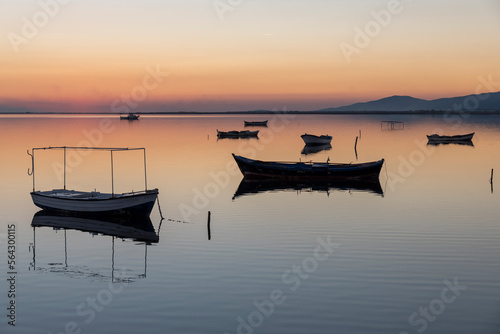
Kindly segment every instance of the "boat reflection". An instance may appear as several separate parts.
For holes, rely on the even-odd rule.
[[[284,191],[309,192],[315,191],[320,192],[326,192],[327,196],[331,192],[336,191],[365,192],[379,195],[383,197],[384,193],[378,178],[373,180],[315,180],[309,181],[309,180],[270,179],[251,179],[243,178],[238,187],[233,197],[233,200],[239,197],[247,195],[255,195],[260,193]]]
[[[138,217],[120,216],[116,217],[108,216],[70,214],[41,210],[34,215],[31,224],[33,228],[33,242],[30,246],[30,249],[33,253],[33,258],[30,269],[39,271],[57,273],[69,277],[86,277],[92,279],[128,282],[132,282],[136,279],[146,277],[147,269],[147,247],[151,245],[159,242],[159,231],[161,227],[161,221],[158,227],[158,234],[156,231],[149,217]],[[93,235],[99,235],[111,237],[111,262],[112,266],[109,273],[102,273],[102,269],[93,269],[87,266],[76,266],[68,265],[68,255],[67,230],[74,230],[83,232],[87,232]],[[64,263],[58,262],[47,263],[46,267],[36,265],[36,229],[50,227],[57,232],[63,229],[64,235]],[[114,266],[115,246],[115,239],[118,238],[124,240],[128,239],[140,244],[144,245],[144,271],[140,275],[132,274],[128,271],[117,271]]]
[[[332,148],[331,144],[325,144],[321,145],[305,145],[302,150],[301,153],[302,155],[306,155],[313,154],[323,151],[327,151],[331,149]]]
[[[444,145],[442,146],[449,145],[460,145],[465,146],[474,147],[474,145],[472,141],[454,141],[444,142],[428,141],[427,146],[439,146]]]

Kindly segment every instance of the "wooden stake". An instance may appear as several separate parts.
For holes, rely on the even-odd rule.
[[[211,217],[211,213],[209,210],[208,212],[207,224],[208,236],[208,240],[211,240],[211,230],[210,225]]]
[[[357,148],[358,137],[356,137],[355,144],[354,150],[355,148],[356,161],[358,159]]]

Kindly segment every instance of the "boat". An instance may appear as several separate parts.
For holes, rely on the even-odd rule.
[[[120,118],[122,120],[138,120],[140,116],[141,115],[130,113],[127,115],[121,115]]]
[[[28,155],[31,155],[32,163],[31,173],[28,169],[28,174],[33,176],[33,190],[30,194],[35,205],[42,209],[49,211],[57,211],[77,213],[88,213],[104,215],[120,215],[149,216],[156,200],[158,195],[158,189],[147,189],[146,169],[145,148],[106,148],[84,147],[50,147],[32,148],[31,154],[28,149]],[[92,150],[109,151],[111,155],[111,193],[104,193],[96,191],[89,191],[69,190],[66,186],[66,150]],[[145,186],[144,190],[121,193],[114,193],[113,168],[113,153],[121,151],[136,151],[141,149],[144,153],[144,164]],[[64,150],[64,187],[61,189],[43,190],[36,190],[35,183],[35,153],[41,150]]]
[[[258,135],[259,131],[251,131],[247,130],[239,131],[221,131],[217,130],[217,134],[218,138],[245,138],[258,137]]]
[[[332,136],[326,135],[321,135],[319,136],[305,133],[305,134],[300,137],[304,140],[304,141],[306,145],[319,145],[330,144],[331,140],[332,140]]]
[[[302,155],[306,155],[313,154],[323,151],[327,151],[331,149],[332,148],[331,144],[323,144],[319,145],[304,145],[304,146],[301,152]]]
[[[328,196],[330,192],[337,191],[360,192],[364,192],[382,196],[384,194],[378,178],[374,178],[365,180],[349,179],[325,180],[280,179],[280,178],[253,179],[249,179],[245,176],[241,181],[233,197],[233,200],[240,197],[248,195],[254,195],[264,193],[284,191],[303,192],[325,192]]]
[[[306,162],[272,162],[255,160],[233,154],[232,155],[244,177],[251,178],[275,178],[312,180],[317,179],[363,179],[378,178],[384,159],[378,161],[363,163],[329,163],[328,159],[326,163]]]
[[[436,134],[428,135],[427,136],[429,142],[443,143],[462,142],[471,142],[475,133],[474,132],[472,133],[467,134],[463,135],[445,136],[444,136]]]
[[[264,120],[266,121],[244,121],[244,125],[247,126],[262,126],[266,127],[268,122],[268,120]]]

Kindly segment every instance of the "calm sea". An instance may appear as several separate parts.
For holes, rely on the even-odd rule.
[[[254,116],[143,116],[137,121],[120,121],[117,116],[80,116],[0,117],[1,158],[0,289],[0,332],[24,334],[99,333],[309,333],[498,333],[500,329],[500,116],[449,117],[435,116],[296,116],[278,115]],[[147,154],[147,188],[158,188],[161,212],[156,204],[149,219],[122,223],[45,215],[31,202],[32,177],[27,174],[32,162],[25,150],[49,146],[145,147]],[[361,162],[386,159],[377,185],[252,183],[243,182],[230,153],[266,160],[301,161]],[[73,152],[67,156],[66,184],[69,189],[111,191],[110,154]],[[141,152],[127,152],[114,155],[114,187],[117,192],[144,189],[144,167]],[[62,151],[38,151],[35,168],[35,189],[44,190],[63,187]],[[217,139],[216,130],[243,130],[243,120],[269,120],[269,127],[260,129],[259,139]],[[427,145],[426,134],[446,134],[476,133],[472,145]],[[299,136],[305,133],[333,135],[331,147],[310,151]],[[394,126],[382,121],[399,121]],[[210,211],[210,230],[206,222]]]

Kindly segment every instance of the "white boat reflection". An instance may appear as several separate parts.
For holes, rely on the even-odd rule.
[[[161,227],[161,221],[158,227],[158,234],[156,231],[149,217],[129,217],[125,216],[119,217],[88,215],[81,215],[52,212],[42,210],[34,214],[31,225],[33,228],[33,242],[30,246],[30,251],[34,252],[30,269],[46,272],[51,272],[61,274],[65,276],[78,278],[87,277],[93,280],[110,280],[113,282],[130,282],[140,278],[146,277],[147,271],[147,247],[151,245],[159,242],[159,231]],[[68,264],[68,252],[67,231],[72,230],[91,233],[89,234],[111,237],[111,268],[110,272],[102,273],[102,269],[93,269],[88,266],[73,266]],[[42,228],[51,228],[57,232],[64,231],[64,263],[58,262],[51,262],[43,266],[36,265],[36,230]],[[118,238],[124,240],[128,239],[134,241],[135,244],[144,245],[144,271],[140,274],[130,274],[130,272],[119,271],[115,270],[115,239]]]

